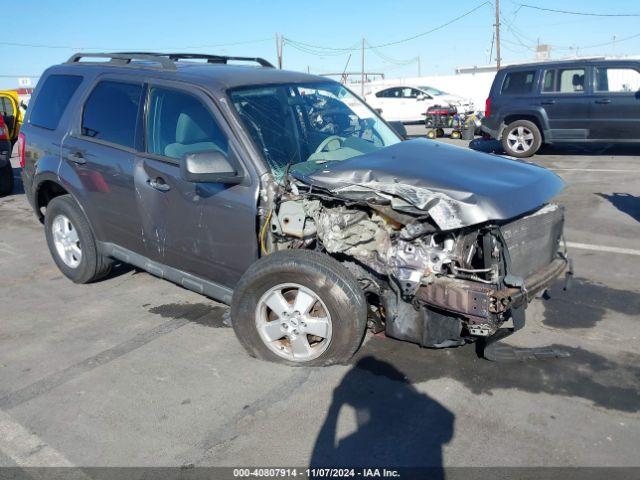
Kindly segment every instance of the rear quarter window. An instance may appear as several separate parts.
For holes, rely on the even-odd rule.
[[[51,130],[55,130],[70,100],[82,81],[84,77],[72,75],[50,75],[45,81],[32,107],[29,122],[33,125]]]
[[[529,71],[519,71],[506,73],[502,86],[501,93],[507,95],[519,95],[531,93],[533,90],[536,70]]]

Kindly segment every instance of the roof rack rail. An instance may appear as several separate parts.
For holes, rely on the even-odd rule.
[[[241,61],[254,62],[263,67],[270,68],[275,68],[273,64],[263,58],[257,57],[227,56],[195,53],[170,53],[148,52],[117,52],[113,53],[76,53],[69,58],[66,63],[81,63],[82,58],[99,58],[110,59],[104,63],[116,66],[130,66],[132,61],[145,61],[159,64],[162,69],[171,70],[176,70],[175,62],[181,60],[188,60],[192,59],[205,60],[209,63],[218,64],[228,64],[229,61]]]
[[[159,64],[161,69],[172,70],[176,70],[176,66],[172,60],[161,54],[157,54],[146,52],[123,52],[119,53],[77,53],[71,56],[66,63],[81,63],[82,58],[97,58],[110,59],[105,63],[114,66],[131,66],[131,61],[144,61]]]
[[[228,56],[207,54],[191,53],[159,53],[160,56],[165,56],[174,61],[182,60],[197,59],[205,60],[209,63],[221,63],[226,64],[230,61],[245,61],[258,63],[261,67],[274,68],[273,64],[263,58],[257,57]]]

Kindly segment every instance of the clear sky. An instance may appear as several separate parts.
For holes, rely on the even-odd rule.
[[[284,67],[297,70],[310,69],[312,73],[344,70],[349,56],[348,48],[358,47],[363,37],[373,46],[402,40],[443,24],[482,4],[483,0],[436,1],[426,0],[288,0],[258,1],[254,0],[196,1],[157,0],[153,1],[85,0],[23,0],[5,3],[2,15],[14,14],[12,21],[4,22],[4,33],[0,39],[0,88],[17,87],[17,78],[7,77],[13,75],[38,75],[47,66],[61,62],[78,50],[97,51],[140,50],[177,51],[262,56],[275,62],[276,50],[274,37],[277,32],[294,41],[324,47],[319,48],[290,43],[284,45]],[[503,34],[502,61],[533,59],[533,48],[538,41],[555,45],[551,58],[559,58],[573,54],[586,55],[640,55],[640,17],[598,17],[561,14],[520,7],[522,3],[548,8],[600,14],[640,14],[640,2],[636,0],[502,0]],[[433,33],[394,45],[366,50],[366,70],[384,72],[389,76],[415,76],[419,72],[415,57],[420,56],[422,75],[452,73],[456,66],[479,65],[488,63],[493,31],[494,5],[490,1],[471,14]],[[360,70],[360,50],[353,50],[348,70]],[[19,47],[8,43],[33,45]]]

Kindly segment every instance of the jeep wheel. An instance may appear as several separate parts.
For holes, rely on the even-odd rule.
[[[234,292],[231,307],[231,321],[238,339],[250,355],[262,359],[293,365],[314,366],[345,362],[357,351],[365,334],[367,310],[365,297],[356,280],[348,270],[337,261],[327,255],[308,250],[288,250],[274,253],[255,262],[242,277]]]
[[[84,214],[75,201],[70,195],[64,195],[54,198],[47,206],[45,216],[45,233],[48,246],[55,263],[64,275],[76,283],[88,283],[104,277],[111,269],[112,261],[98,252],[96,242],[88,222]]]
[[[13,174],[13,170],[10,162],[7,162],[5,166],[0,169],[0,196],[8,195],[13,191],[14,183]]]
[[[541,134],[537,126],[532,122],[525,120],[518,120],[509,124],[503,132],[502,139],[502,145],[506,154],[514,157],[521,158],[530,157],[538,151],[542,142]]]

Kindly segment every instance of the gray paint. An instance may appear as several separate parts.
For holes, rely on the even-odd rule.
[[[458,228],[494,220],[505,220],[530,211],[544,204],[562,190],[564,184],[559,177],[547,169],[531,164],[460,148],[424,139],[415,139],[390,146],[381,150],[344,161],[330,164],[323,170],[307,175],[292,172],[299,180],[331,191],[339,195],[380,195],[391,198],[393,205],[400,209],[428,212],[442,229]]]

